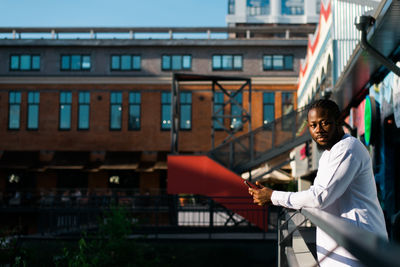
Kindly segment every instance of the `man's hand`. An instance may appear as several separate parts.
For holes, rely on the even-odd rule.
[[[262,186],[257,180],[256,184],[259,188],[260,189],[249,188],[248,190],[249,194],[253,197],[253,202],[258,205],[261,206],[262,206],[271,202],[271,198],[273,190],[267,187]]]

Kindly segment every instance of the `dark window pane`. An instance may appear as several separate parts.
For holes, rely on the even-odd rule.
[[[164,55],[162,58],[162,68],[163,70],[167,70],[171,69],[171,58],[170,56]]]
[[[129,129],[140,129],[140,105],[130,105],[129,116]]]
[[[174,70],[178,70],[182,69],[182,57],[179,55],[173,55],[172,58],[172,69]]]
[[[82,56],[82,69],[87,70],[91,68],[91,63],[90,56]]]
[[[169,104],[164,104],[162,107],[162,120],[161,125],[162,129],[171,129],[171,105]]]
[[[28,121],[27,128],[30,129],[37,129],[38,127],[38,122],[39,110],[39,106],[37,105],[29,105],[28,110]]]
[[[70,56],[62,56],[61,61],[61,68],[62,70],[66,70],[70,69]]]
[[[234,58],[234,63],[233,61],[234,69],[242,69],[242,56],[240,55],[235,55]]]
[[[111,106],[111,119],[110,128],[113,129],[121,129],[121,124],[122,106],[120,105],[115,104]]]
[[[79,55],[72,55],[71,58],[71,69],[74,70],[80,70],[81,68],[81,56]]]
[[[183,69],[191,69],[191,57],[190,55],[187,55],[183,56]]]
[[[21,55],[20,60],[20,69],[23,70],[30,70],[31,68],[31,56],[29,55]]]
[[[273,69],[278,70],[282,70],[283,68],[283,55],[274,55],[273,58]]]
[[[131,56],[129,55],[123,55],[121,58],[121,69],[124,70],[130,70],[131,68],[132,63],[131,60]]]
[[[291,56],[287,55],[286,57],[285,55],[285,60],[284,65],[285,63],[285,69],[288,70],[292,70],[293,68],[293,56]]]
[[[272,68],[272,57],[270,56],[264,56],[263,64],[264,70],[271,70]]]
[[[112,70],[116,70],[120,69],[120,56],[112,56],[111,61],[111,68]]]
[[[181,110],[180,127],[182,129],[191,129],[191,105],[185,104],[186,105],[181,105]]]
[[[221,61],[221,56],[219,55],[214,55],[212,59],[213,69],[220,69],[222,68]]]
[[[18,70],[19,68],[19,56],[11,56],[10,69],[13,70]]]
[[[35,70],[39,70],[40,68],[40,56],[32,56],[32,69]]]
[[[214,102],[214,116],[218,116],[213,120],[213,125],[214,129],[223,129],[224,121],[223,117],[224,113],[223,106],[224,108],[223,102],[224,104],[224,94],[221,92],[216,92],[214,96],[215,97]],[[219,116],[220,116],[222,117],[218,117]]]
[[[136,70],[140,70],[141,68],[141,57],[139,56],[133,56],[133,69]]]
[[[90,109],[89,105],[85,104],[79,106],[79,115],[78,128],[81,129],[89,129],[89,119]]]
[[[222,68],[225,69],[232,69],[233,63],[233,56],[231,55],[223,55],[222,58]]]
[[[71,117],[71,106],[69,105],[61,105],[60,108],[60,129],[70,129]]]
[[[20,123],[20,105],[17,105],[13,104],[15,105],[10,105],[9,116],[9,128],[12,129],[19,129]]]

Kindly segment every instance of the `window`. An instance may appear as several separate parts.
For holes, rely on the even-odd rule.
[[[162,92],[161,97],[161,129],[163,130],[167,130],[171,129],[171,93],[169,92]]]
[[[242,117],[242,92],[238,92],[237,94],[233,96],[233,100],[231,100],[231,115],[232,117],[230,125],[231,129],[237,130],[241,129],[243,124]],[[236,92],[232,93],[235,94],[235,93]],[[234,100],[235,102],[232,101]]]
[[[283,92],[282,95],[282,130],[284,130],[288,131],[293,129],[295,121],[293,116],[288,116],[293,110],[294,106],[294,102],[293,93],[291,92]]]
[[[190,70],[191,68],[191,55],[163,55],[162,58],[162,70]]]
[[[33,55],[24,54],[20,55],[11,55],[10,60],[10,70],[13,71],[36,71],[40,70],[40,56],[38,55]]]
[[[228,14],[231,15],[231,14],[235,14],[235,0],[228,0]]]
[[[263,69],[266,70],[293,70],[293,56],[291,55],[264,55],[263,60]]]
[[[122,124],[122,93],[120,92],[112,92],[110,96],[110,129],[113,130],[121,130]]]
[[[38,129],[39,123],[39,111],[40,93],[38,92],[28,92],[28,99],[27,118],[27,129]]]
[[[60,95],[60,114],[59,129],[62,130],[69,130],[71,127],[71,109],[72,97],[72,93],[70,92],[61,92]]]
[[[282,0],[281,2],[281,6],[282,14],[285,15],[304,15],[304,0]]]
[[[130,71],[134,70],[137,71],[141,69],[141,56],[139,55],[112,55],[111,58],[111,70],[116,71],[114,70],[123,71]]]
[[[9,93],[9,119],[8,128],[11,129],[15,130],[20,128],[20,113],[21,97],[21,93],[16,91],[12,91],[10,92]]]
[[[90,55],[77,55],[73,54],[75,55],[62,55],[61,58],[61,70],[71,70],[75,71],[86,70],[90,70],[91,66],[91,59]]]
[[[90,117],[90,92],[79,92],[78,101],[78,129],[81,130],[87,130],[89,129]]]
[[[242,55],[213,55],[212,62],[212,66],[213,70],[242,70]]]
[[[129,95],[129,122],[128,129],[131,130],[139,130],[141,125],[140,119],[141,117],[141,94],[138,92],[130,92]]]
[[[270,0],[247,0],[247,15],[249,16],[266,15],[270,14]]]
[[[275,107],[275,94],[272,92],[264,92],[263,95],[263,124],[265,125],[274,120],[275,118],[275,111],[274,113]]]
[[[192,101],[192,96],[191,92],[181,92],[180,95],[180,129],[183,130],[190,130],[191,128],[191,121]]]
[[[219,116],[214,119],[213,120],[213,125],[214,129],[219,130],[225,129],[224,128],[224,118],[222,117],[224,114],[224,93],[222,92],[215,92],[214,99],[214,104],[213,102],[214,108],[214,115],[217,116]]]

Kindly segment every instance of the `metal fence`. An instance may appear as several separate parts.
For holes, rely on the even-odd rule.
[[[191,195],[137,195],[124,191],[118,190],[114,191],[100,190],[96,193],[77,196],[64,194],[65,190],[57,191],[53,190],[50,194],[43,195],[27,192],[21,192],[21,200],[16,201],[11,198],[0,206],[0,212],[5,216],[20,216],[28,215],[19,220],[22,227],[26,224],[36,224],[37,232],[43,235],[54,235],[71,234],[95,230],[101,221],[105,219],[107,213],[114,207],[123,207],[132,223],[134,233],[147,234],[197,232],[205,233],[226,232],[254,232],[263,233],[263,231],[249,221],[261,221],[266,229],[273,231],[277,229],[277,211],[273,208],[248,208],[248,201],[243,201],[245,197],[216,197],[210,198],[205,196]],[[227,208],[232,202],[236,208],[232,210]],[[29,193],[31,202],[25,199]]]

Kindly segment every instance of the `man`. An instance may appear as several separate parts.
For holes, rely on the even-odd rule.
[[[370,156],[364,145],[356,138],[344,133],[340,116],[340,111],[336,103],[330,100],[322,99],[314,102],[309,109],[307,119],[309,131],[318,148],[324,151],[319,161],[318,171],[313,185],[307,190],[299,192],[290,192],[276,191],[258,184],[261,189],[249,189],[249,194],[253,196],[254,203],[262,206],[272,201],[272,204],[294,209],[299,209],[305,207],[318,208],[339,217],[357,226],[387,238],[387,234],[382,210],[378,201],[376,188]],[[341,247],[337,247],[337,243],[317,227],[317,253],[322,266],[357,266],[361,265],[351,254]]]

